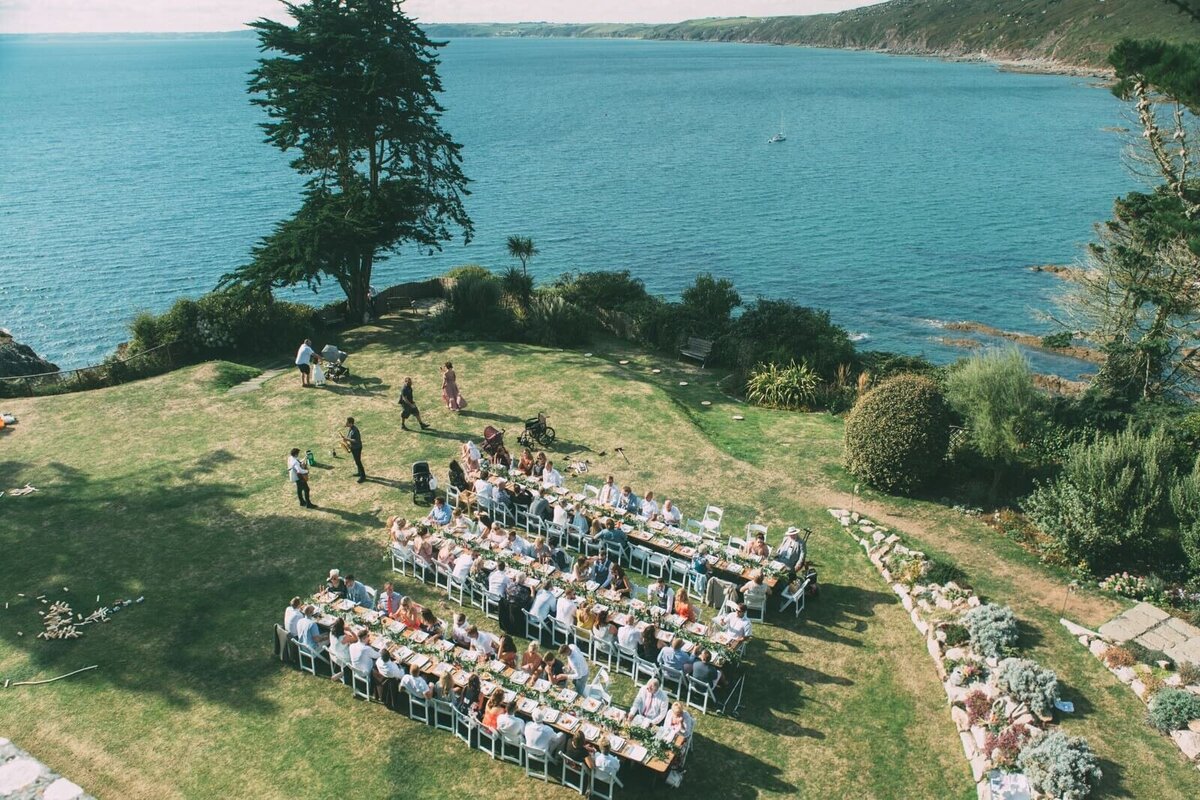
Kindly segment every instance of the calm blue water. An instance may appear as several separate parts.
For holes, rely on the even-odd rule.
[[[960,353],[937,344],[931,320],[973,319],[1012,329],[1043,329],[1034,312],[1049,307],[1056,279],[1027,272],[1029,264],[1072,262],[1115,197],[1133,186],[1120,164],[1118,138],[1101,129],[1122,123],[1122,105],[1107,92],[1066,77],[1001,74],[986,66],[798,48],[691,43],[498,39],[453,41],[444,52],[446,126],[464,145],[477,238],[430,258],[411,251],[381,266],[377,286],[423,277],[469,261],[504,268],[506,235],[530,234],[541,250],[531,269],[542,278],[572,269],[630,269],[658,294],[677,294],[698,270],[731,277],[745,296],[782,296],[829,309],[848,330],[870,334],[870,347],[920,352],[943,361]],[[281,154],[261,142],[260,112],[248,104],[244,82],[257,54],[252,38],[42,42],[0,39],[0,325],[65,367],[96,361],[123,339],[125,323],[140,309],[161,310],[179,295],[199,295],[246,258],[251,245],[297,205],[299,183]],[[788,143],[767,146],[783,115]],[[1074,375],[1079,364],[1048,365]]]

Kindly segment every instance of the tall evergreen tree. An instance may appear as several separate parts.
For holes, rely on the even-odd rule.
[[[315,289],[325,277],[335,280],[345,292],[352,319],[364,312],[374,264],[409,243],[424,252],[434,252],[459,229],[469,242],[473,226],[463,206],[468,181],[461,169],[461,148],[441,126],[439,50],[444,44],[431,41],[403,9],[403,0],[309,0],[285,5],[295,25],[261,19],[253,23],[263,55],[248,84],[253,103],[266,109],[270,120],[262,125],[268,142],[294,155],[290,166],[307,177],[302,207],[253,248],[253,262],[224,277],[222,282],[277,287],[304,283]]]

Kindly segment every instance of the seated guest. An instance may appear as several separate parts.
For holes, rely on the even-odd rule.
[[[602,552],[601,555],[595,557],[590,570],[587,576],[588,580],[597,584],[599,589],[603,589],[608,587],[611,577],[611,563],[606,553]]]
[[[501,565],[492,571],[488,578],[488,589],[489,593],[497,597],[503,598],[511,582],[511,581],[504,567]]]
[[[657,664],[660,646],[657,637],[657,629],[655,625],[650,624],[642,631],[637,648],[638,654],[642,659],[652,664]]]
[[[752,571],[748,582],[744,584],[741,588],[743,602],[748,605],[759,607],[764,607],[768,596],[768,590],[762,581],[762,571],[757,569]]]
[[[571,572],[571,580],[579,583],[583,583],[587,581],[591,563],[587,556],[581,554],[577,556],[573,564]]]
[[[699,659],[692,664],[692,677],[710,686],[715,687],[721,682],[721,671],[711,664],[712,656],[710,652],[706,649],[701,652]]]
[[[534,558],[535,550],[534,545],[525,537],[515,531],[515,538],[511,543],[513,552],[519,555]]]
[[[445,628],[445,624],[440,620],[436,616],[430,608],[426,607],[421,610],[421,617],[420,630],[432,636],[441,636],[444,632]]]
[[[541,475],[541,483],[544,488],[552,488],[561,487],[565,484],[563,477],[559,471],[555,469],[552,461],[546,461],[544,470]]]
[[[561,501],[553,505],[552,520],[554,524],[562,526],[564,528],[570,524],[571,514],[565,502]]]
[[[553,511],[548,499],[544,496],[539,496],[532,501],[529,507],[528,514],[531,516],[548,522],[552,519]]]
[[[451,519],[451,510],[443,498],[439,496],[435,499],[434,504],[427,517],[428,521],[435,525],[442,526],[447,525]]]
[[[539,622],[544,622],[549,615],[554,613],[557,605],[557,599],[547,583],[543,583],[536,592],[529,614]]]
[[[483,710],[482,705],[483,699],[482,695],[481,680],[477,674],[470,672],[467,684],[464,688],[460,700],[460,709],[466,713],[481,717]]]
[[[393,544],[407,548],[411,532],[408,528],[408,521],[403,517],[398,516],[389,518],[388,527]]]
[[[655,520],[659,515],[659,506],[654,497],[654,491],[648,491],[640,505],[639,511],[639,515],[647,520]]]
[[[503,701],[503,691],[496,690],[492,695],[487,704],[482,721],[482,726],[490,731],[495,732],[497,728],[499,716],[505,712],[506,707]]]
[[[488,657],[495,655],[498,642],[496,636],[487,631],[481,631],[475,625],[471,625],[467,630],[467,636],[470,650]]]
[[[507,703],[504,710],[496,719],[496,729],[507,742],[519,746],[523,740],[525,722],[517,714],[517,706],[515,698]]]
[[[699,611],[689,598],[686,593],[681,591],[676,596],[674,609],[674,613],[682,617],[690,623],[698,621],[699,615]]]
[[[434,686],[434,696],[438,699],[453,703],[457,700],[458,695],[458,691],[450,672],[443,672]]]
[[[610,644],[616,641],[617,631],[616,625],[609,620],[607,609],[602,609],[597,612],[593,628],[593,632],[594,639]]]
[[[524,738],[526,745],[549,754],[553,756],[557,751],[561,750],[566,740],[566,735],[556,731],[544,723],[542,709],[535,709],[531,721],[524,726]]]
[[[543,660],[542,673],[543,678],[556,686],[561,686],[567,683],[568,679],[562,662],[554,651],[552,650],[546,652]]]
[[[470,640],[468,636],[468,632],[470,625],[465,614],[461,612],[455,614],[452,626],[447,637],[461,647],[466,648],[470,647]]]
[[[751,635],[751,622],[746,615],[746,607],[744,603],[738,605],[736,610],[715,617],[714,622],[735,639],[735,644],[742,640],[749,639]]]
[[[633,588],[623,569],[619,564],[615,562],[611,564],[607,589],[618,593],[623,598],[627,599],[632,596]]]
[[[632,493],[631,487],[627,485],[622,488],[622,490],[614,503],[614,507],[621,510],[636,511],[637,507],[637,502],[636,498]]]
[[[710,575],[710,566],[704,554],[698,549],[692,559],[692,567],[689,578],[699,594],[703,595]]]
[[[481,460],[481,455],[477,446],[473,442],[469,441],[462,445],[460,452],[465,472],[469,480],[479,475],[481,468],[480,464]]]
[[[459,583],[465,582],[469,576],[473,564],[475,559],[473,552],[468,549],[459,554],[454,561],[452,569],[452,578]]]
[[[495,486],[495,504],[500,507],[510,511],[514,509],[515,500],[513,496],[504,485]]]
[[[573,513],[571,523],[580,536],[587,535],[589,528],[589,522],[582,508],[576,508]]]
[[[516,467],[516,471],[526,475],[530,475],[532,471],[534,460],[531,451],[527,448],[523,449]]]
[[[583,601],[576,610],[575,621],[576,626],[585,630],[590,630],[594,626],[595,620],[595,615],[592,610],[589,603]]]
[[[684,711],[682,703],[676,701],[671,707],[662,723],[657,737],[666,742],[673,742],[677,737],[682,736],[686,739],[691,736],[691,726],[688,720],[688,716]]]
[[[576,592],[572,586],[568,586],[565,590],[563,594],[558,600],[555,615],[557,620],[564,625],[573,625],[575,620],[576,613],[579,603],[576,597]]]
[[[490,476],[488,470],[483,470],[473,484],[473,490],[481,508],[489,506],[496,498],[495,487],[489,480]]]
[[[371,597],[365,586],[356,580],[354,574],[348,574],[345,579],[346,598],[355,603],[356,606],[361,606],[366,608],[370,608],[373,606]]]
[[[320,629],[314,617],[316,609],[313,605],[308,605],[303,610],[303,617],[297,624],[297,640],[308,647],[312,651],[317,654],[323,652],[328,641],[328,635],[319,633]]]
[[[656,725],[661,723],[665,718],[669,709],[670,701],[666,692],[661,689],[657,678],[651,678],[638,692],[630,708],[628,713],[631,718],[640,715]]]
[[[400,607],[403,596],[394,591],[394,585],[391,581],[387,581],[384,585],[382,590],[378,593],[375,605],[375,609],[384,613],[389,617],[392,617]]]
[[[619,645],[627,650],[636,651],[640,643],[641,633],[632,620],[619,627],[617,634],[617,640]]]
[[[336,669],[331,677],[335,680],[345,680],[344,666],[351,662],[349,646],[358,640],[352,632],[348,631],[342,618],[337,618],[331,627],[329,635],[328,651],[332,666],[334,662],[343,666]]]
[[[552,564],[554,560],[553,557],[553,552],[547,543],[545,537],[539,536],[535,540],[532,546],[532,552],[529,554],[540,564]]]
[[[785,533],[784,537],[775,555],[775,559],[785,564],[790,568],[794,569],[805,560],[806,550],[805,544],[799,538],[800,530],[795,527],[789,527]]]
[[[541,478],[547,464],[547,457],[545,452],[539,452],[536,457],[532,468],[530,474],[532,477]]]
[[[661,519],[665,524],[673,526],[678,526],[682,520],[682,515],[671,499],[665,500],[659,515]]]
[[[609,543],[623,547],[627,546],[628,542],[628,536],[623,527],[618,526],[615,520],[610,518],[605,524],[605,528],[599,534],[598,539],[602,542]]]
[[[592,749],[588,744],[585,737],[582,732],[582,729],[578,729],[570,738],[564,747],[562,752],[564,756],[579,764],[583,764],[590,769],[594,766],[591,759]]]
[[[749,555],[757,556],[764,559],[770,557],[770,548],[765,539],[765,534],[757,531],[754,537],[746,542],[742,550]]]
[[[519,483],[512,488],[512,502],[514,507],[528,511],[535,498],[529,489]]]
[[[676,636],[669,645],[661,649],[658,656],[658,663],[663,666],[679,672],[689,672],[693,660],[684,649],[684,641]]]
[[[497,658],[507,666],[511,668],[516,668],[518,656],[514,641],[509,634],[505,633],[500,636]]]
[[[376,660],[380,655],[380,651],[370,645],[369,640],[369,633],[365,627],[356,631],[357,641],[349,645],[349,652],[353,669],[362,674],[370,675]]]
[[[401,680],[401,686],[406,692],[412,696],[428,699],[433,696],[433,689],[421,674],[420,669],[416,664],[410,666],[409,674],[404,676]]]
[[[299,622],[304,616],[301,597],[293,597],[288,607],[285,609],[283,626],[291,637],[295,638],[298,634],[296,628]]]
[[[432,537],[422,535],[419,530],[414,532],[411,541],[411,546],[416,557],[419,563],[423,568],[429,566],[432,562],[434,556],[432,544]]]
[[[600,776],[608,782],[612,782],[616,779],[620,766],[620,759],[609,751],[611,747],[607,736],[601,738],[598,749],[591,757],[593,773]]]
[[[443,540],[442,544],[437,553],[437,562],[442,566],[448,569],[452,569],[455,557],[455,553],[456,543],[451,539],[448,538]]]
[[[467,478],[466,472],[457,460],[452,460],[449,464],[448,472],[450,484],[456,488],[461,492],[469,489],[470,485]]]
[[[531,640],[526,650],[522,655],[521,666],[522,670],[534,676],[542,670],[543,660],[537,640]]]
[[[340,576],[340,571],[337,569],[330,569],[329,576],[325,587],[326,591],[336,595],[339,599],[346,598],[346,586],[344,581]]]
[[[668,588],[662,578],[657,578],[647,586],[647,604],[652,607],[659,607],[668,611],[672,610],[667,606],[668,592]]]
[[[390,651],[385,648],[380,653],[374,664],[375,669],[385,678],[393,678],[398,680],[404,678],[404,672],[394,660]]]
[[[601,486],[597,500],[600,504],[604,505],[613,506],[617,499],[619,493],[615,483],[614,476],[608,475],[605,483]]]

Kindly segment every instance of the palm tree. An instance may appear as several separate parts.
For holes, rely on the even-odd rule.
[[[522,265],[522,271],[527,274],[527,263],[533,257],[540,254],[531,237],[523,236],[509,236],[507,240],[507,248],[510,256],[519,259]]]

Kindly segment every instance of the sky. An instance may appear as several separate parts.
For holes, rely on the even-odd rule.
[[[672,22],[708,16],[759,16],[832,12],[869,4],[880,0],[407,0],[407,13],[425,22],[504,22],[527,21],[579,22]],[[286,17],[278,0],[0,0],[0,33],[153,32],[229,31],[240,27],[247,21],[264,16],[279,19]]]

